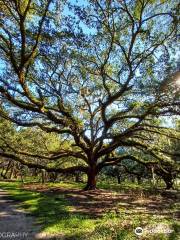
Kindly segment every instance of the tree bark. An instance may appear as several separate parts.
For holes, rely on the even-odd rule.
[[[94,168],[90,168],[88,171],[87,176],[88,176],[87,183],[86,188],[85,186],[84,190],[95,190],[96,188],[96,178],[97,172],[96,168],[92,167]]]
[[[43,185],[45,182],[46,177],[46,173],[44,169],[42,169],[41,174],[41,181]]]
[[[9,179],[12,179],[13,178],[14,168],[14,163],[13,165],[10,172]]]
[[[75,182],[77,183],[81,182],[81,179],[80,172],[76,172],[78,173],[75,173]]]
[[[4,179],[8,179],[7,175],[9,170],[10,170],[11,166],[11,161],[9,161],[4,174],[2,175]]]
[[[166,189],[169,190],[169,189],[173,189],[173,179],[171,178],[166,178],[168,177],[164,178],[164,181],[166,185]]]
[[[135,179],[133,175],[131,175],[130,178],[132,183],[136,182],[135,181]]]
[[[141,183],[141,176],[137,176],[137,182],[139,186]]]
[[[121,179],[120,175],[117,175],[117,180],[119,185],[121,183]]]
[[[154,187],[156,184],[155,171],[153,165],[151,168],[152,178],[152,183]]]

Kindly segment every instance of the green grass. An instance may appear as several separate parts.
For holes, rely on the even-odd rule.
[[[107,213],[101,218],[94,218],[84,214],[76,213],[72,213],[72,204],[67,200],[65,195],[61,194],[57,194],[49,195],[41,193],[24,190],[22,188],[22,183],[16,182],[0,182],[0,188],[7,190],[14,200],[19,202],[18,206],[26,210],[27,212],[35,217],[36,223],[41,225],[41,232],[49,234],[62,234],[67,239],[76,240],[136,240],[134,239],[149,240],[172,240],[178,239],[178,222],[172,219],[162,219],[156,216],[150,216],[145,214],[141,215],[132,213],[127,211],[121,207],[119,214],[112,212]],[[152,227],[159,223],[163,223],[170,227],[173,231],[170,235],[160,234],[147,234],[139,238],[134,234],[134,229],[139,226],[144,228],[148,225]],[[62,187],[67,189],[76,188],[82,188],[83,184],[71,183],[54,183],[56,184],[48,183],[48,187]],[[110,186],[114,191],[118,189],[116,184]],[[101,187],[108,189],[108,184],[101,184]],[[136,185],[131,185],[131,189],[133,190],[137,189]],[[129,188],[130,186],[126,184],[120,187]],[[142,185],[140,189],[145,188]]]
[[[62,182],[58,183],[48,183],[46,184],[50,187],[59,187],[69,189],[83,189],[85,185],[84,183],[69,182]]]
[[[73,234],[79,234],[86,233],[93,230],[95,228],[97,220],[89,218],[88,216],[81,214],[75,214],[71,212],[72,207],[69,202],[65,199],[64,195],[57,195],[50,196],[40,193],[24,190],[21,189],[22,183],[15,182],[17,183],[0,182],[0,188],[7,190],[13,199],[20,202],[19,207],[24,209],[30,214],[36,217],[36,222],[42,226],[42,231],[46,233],[54,234],[59,233],[69,236]],[[70,184],[69,187],[70,188],[74,187],[74,184]],[[67,184],[63,183],[63,187],[67,187]],[[58,186],[58,184],[54,184],[54,186]]]

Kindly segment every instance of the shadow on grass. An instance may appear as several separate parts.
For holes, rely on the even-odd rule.
[[[6,196],[6,200],[11,199],[16,203],[16,207],[20,209],[25,209],[27,214],[35,217],[37,226],[40,226],[40,230],[33,239],[82,239],[82,234],[84,234],[91,228],[92,224],[92,218],[91,218],[85,214],[81,213],[74,213],[71,211],[71,207],[66,198],[65,200],[64,194],[48,194],[31,191],[26,190],[22,190],[18,184],[9,184],[9,186],[5,184],[0,183],[0,187],[8,192],[10,195]],[[76,235],[76,238],[72,238],[72,235]],[[13,215],[15,214],[12,210],[11,214]]]
[[[14,200],[22,203],[19,206],[27,210],[28,213],[36,217],[36,223],[40,225],[41,229],[34,239],[54,239],[79,240],[83,239],[94,240],[102,239],[115,240],[122,240],[137,239],[131,225],[124,226],[120,224],[111,223],[111,216],[107,215],[106,220],[103,219],[104,210],[113,210],[113,207],[120,203],[120,207],[124,206],[130,210],[134,210],[139,207],[147,207],[148,209],[153,211],[157,208],[158,212],[160,204],[164,209],[169,207],[167,199],[160,199],[158,203],[156,202],[143,203],[136,202],[138,196],[130,196],[127,194],[120,194],[118,197],[105,191],[90,191],[84,192],[78,189],[61,189],[57,187],[48,189],[48,187],[43,189],[43,192],[38,192],[36,188],[32,191],[20,189],[18,184],[4,184],[2,187],[12,195]],[[151,236],[143,239],[168,239],[170,240],[177,239],[178,233],[178,224],[172,225],[173,231],[169,236]],[[137,214],[138,213],[128,211],[125,215],[129,215],[129,219],[133,219]],[[120,208],[120,212],[115,213],[117,218],[122,222],[123,220],[123,216]],[[133,226],[137,226],[142,222],[138,220]],[[46,237],[42,237],[41,232],[47,233]],[[140,216],[140,211],[138,214]]]

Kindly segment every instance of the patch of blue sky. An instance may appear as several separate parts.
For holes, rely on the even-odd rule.
[[[71,8],[70,9],[69,3],[71,5],[75,5],[81,8],[89,6],[88,5],[88,1],[84,0],[86,1],[78,0],[69,0],[68,2],[69,4],[65,4],[63,11],[63,15],[66,16],[70,16],[76,19],[77,20],[78,20],[77,16],[76,16]],[[81,21],[79,24],[80,27],[85,34],[95,34],[97,31],[97,29],[92,27],[93,26],[88,26],[84,23]]]

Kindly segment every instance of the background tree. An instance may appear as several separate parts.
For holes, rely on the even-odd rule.
[[[159,162],[159,164],[155,165],[154,168],[154,172],[163,179],[166,185],[166,189],[174,188],[173,187],[175,178],[177,178],[180,172],[180,164],[179,166],[180,161],[180,157],[179,150],[180,140],[177,138],[176,137],[169,139],[165,136],[159,138],[159,139],[158,143],[155,144],[160,145],[164,152],[164,161]],[[179,130],[179,125],[178,120],[175,124],[175,127],[178,133]],[[169,159],[166,160],[167,156]],[[172,154],[169,153],[171,152]]]

